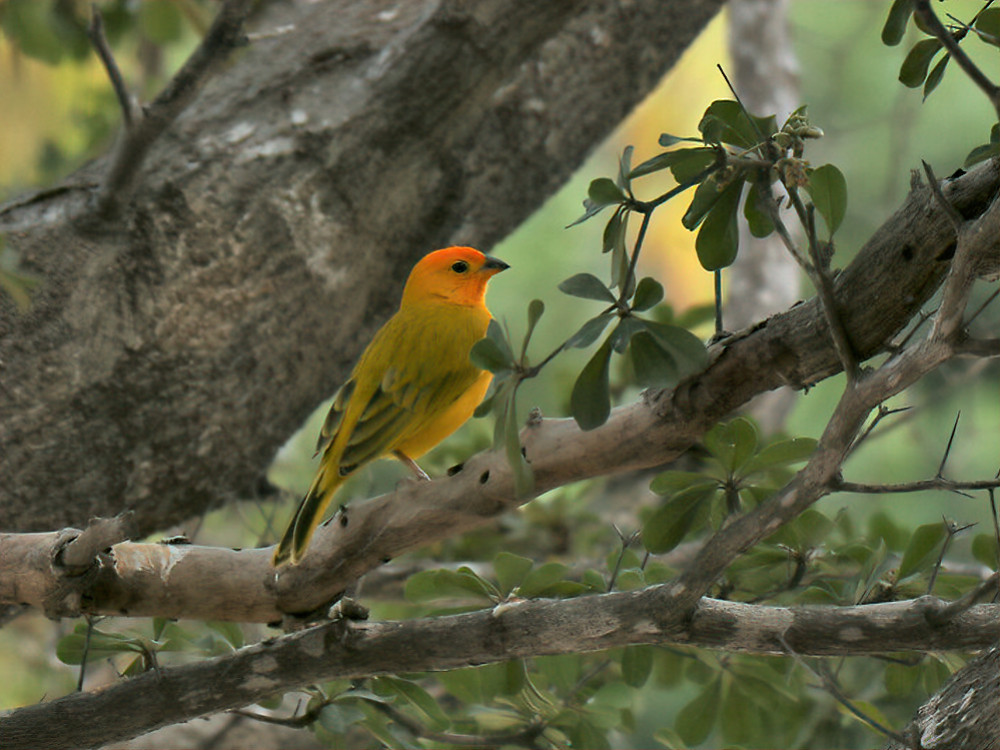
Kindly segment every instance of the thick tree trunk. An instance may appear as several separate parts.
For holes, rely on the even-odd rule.
[[[149,152],[133,196],[115,220],[98,220],[91,207],[106,160],[99,160],[58,187],[0,206],[0,229],[27,271],[42,279],[29,313],[18,315],[5,297],[0,306],[0,530],[49,530],[133,508],[140,534],[168,526],[233,498],[250,497],[276,450],[339,381],[359,349],[395,303],[399,286],[415,257],[451,242],[490,247],[526,217],[564,181],[590,150],[646,94],[722,4],[722,0],[540,3],[517,0],[344,1],[272,3],[250,26],[260,37],[205,89]]]
[[[926,750],[946,749],[955,750],[997,750],[1000,746],[1000,647],[995,646],[979,655],[954,674],[937,693],[921,706],[913,720],[902,733],[906,743],[891,741],[885,745],[886,750],[908,750],[912,748]]]

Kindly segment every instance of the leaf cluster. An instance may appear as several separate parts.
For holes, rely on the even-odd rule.
[[[894,0],[882,30],[882,42],[889,46],[896,46],[902,42],[911,21],[922,38],[915,42],[906,55],[901,65],[898,77],[900,82],[910,88],[922,88],[924,101],[937,88],[944,76],[952,56],[941,40],[926,24],[920,15],[916,13],[914,0]],[[948,30],[957,45],[970,35],[989,47],[1000,48],[1000,7],[993,7],[987,1],[968,24],[952,17],[953,23]],[[1000,155],[1000,123],[993,123],[988,142],[973,149],[966,158],[963,166],[967,168],[979,162]]]

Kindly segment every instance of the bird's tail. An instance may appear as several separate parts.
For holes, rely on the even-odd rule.
[[[321,467],[294,514],[274,552],[272,559],[273,566],[278,567],[287,563],[297,564],[304,555],[312,535],[337,489],[343,481],[336,468]]]

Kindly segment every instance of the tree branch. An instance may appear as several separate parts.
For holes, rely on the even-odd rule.
[[[515,499],[509,468],[503,454],[485,453],[470,459],[454,477],[403,487],[392,494],[354,505],[335,523],[319,528],[310,552],[300,565],[274,573],[266,550],[239,551],[191,546],[118,544],[93,577],[84,597],[67,599],[63,610],[52,610],[53,577],[50,566],[53,535],[7,535],[0,540],[0,603],[49,603],[51,615],[118,614],[275,622],[290,613],[308,613],[325,608],[365,572],[406,551],[475,528],[531,498]],[[823,332],[821,307],[815,298],[713,347],[710,367],[669,391],[653,394],[638,403],[614,410],[606,425],[585,433],[571,420],[540,420],[525,428],[521,439],[535,476],[537,494],[579,479],[661,464],[677,456],[720,419],[758,393],[784,384],[803,386],[839,371],[839,359]],[[930,190],[913,192],[902,209],[883,227],[836,280],[837,302],[860,353],[871,356],[920,308],[921,294],[895,295],[886,287],[907,273],[927,275],[922,282],[910,276],[912,287],[929,295],[945,267],[929,260],[945,252],[953,234]],[[873,375],[857,382],[838,408],[813,460],[789,489],[724,528],[724,542],[705,546],[684,582],[691,607],[732,558],[834,488],[839,467],[868,411],[953,354],[942,338],[939,317],[929,339],[897,355]],[[989,233],[1000,211],[1000,201],[975,209],[958,199],[954,182],[944,187],[961,210],[983,212],[961,236],[955,259],[968,274],[975,266],[976,252],[991,252],[997,236]],[[899,267],[899,237],[924,245],[906,245],[926,263]],[[965,177],[993,180],[998,166],[992,163]],[[953,310],[957,303],[944,300],[941,311]],[[950,287],[968,288],[953,275]]]
[[[999,605],[978,605],[937,627],[930,624],[925,613],[944,604],[930,597],[902,602],[851,607],[768,607],[705,599],[681,625],[670,614],[683,598],[672,594],[670,584],[642,590],[561,600],[535,600],[511,603],[499,609],[401,622],[350,623],[332,622],[244,648],[229,655],[178,667],[166,667],[93,692],[76,694],[12,711],[0,719],[0,745],[7,750],[41,747],[48,749],[94,747],[124,739],[166,725],[224,709],[243,706],[297,686],[336,679],[405,672],[436,671],[545,654],[589,652],[633,644],[673,644],[782,655],[786,644],[800,655],[837,655],[883,653],[903,650],[968,649],[983,648],[995,642]]]
[[[132,198],[116,222],[91,222],[93,185],[112,168],[101,159],[55,188],[0,206],[0,230],[25,269],[42,280],[28,314],[18,314],[0,295],[0,530],[38,531],[76,526],[132,508],[140,535],[167,528],[234,499],[250,499],[277,451],[343,378],[362,347],[395,305],[406,273],[416,259],[434,247],[467,243],[488,250],[558,188],[597,143],[644,97],[723,4],[723,0],[678,4],[639,0],[626,8],[580,0],[540,4],[531,0],[412,0],[385,14],[382,0],[332,0],[320,3],[257,3],[256,42],[209,82],[150,148]],[[178,102],[172,88],[157,99]]]
[[[983,72],[971,59],[962,48],[953,34],[946,29],[934,12],[929,0],[915,0],[914,11],[976,86],[980,88],[987,97],[996,112],[998,120],[1000,120],[1000,87],[988,78]]]
[[[140,109],[133,104],[103,35],[101,18],[96,6],[88,33],[107,69],[123,112],[123,132],[115,148],[110,164],[97,194],[97,211],[100,216],[109,216],[127,200],[150,147],[194,98],[208,76],[217,70],[233,49],[245,43],[242,26],[253,5],[253,0],[225,0],[216,17],[201,43],[164,89],[148,107]]]

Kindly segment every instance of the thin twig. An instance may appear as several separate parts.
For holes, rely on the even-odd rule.
[[[253,0],[226,0],[201,43],[154,101],[137,117],[138,109],[132,112],[132,123],[126,122],[126,127],[114,150],[108,170],[98,191],[96,208],[99,216],[108,217],[125,201],[130,193],[149,148],[194,98],[201,86],[233,49],[246,43],[246,38],[241,31],[245,19],[253,5]],[[112,76],[113,85],[119,92],[119,85]]]
[[[991,293],[987,298],[966,320],[966,325],[971,324],[1000,294],[1000,287]]]
[[[854,442],[850,449],[852,453],[856,451],[861,444],[869,437],[880,422],[889,416],[911,410],[914,407],[900,407],[891,409],[883,404],[880,404],[876,415],[869,424]]]
[[[497,747],[507,745],[519,745],[534,746],[534,740],[545,730],[545,724],[539,722],[533,723],[521,730],[505,733],[479,735],[433,731],[423,726],[420,722],[387,703],[368,701],[371,705],[402,726],[413,735],[427,740],[461,746],[484,747]]]
[[[870,484],[841,481],[834,483],[830,488],[837,491],[861,494],[900,494],[932,490],[945,490],[968,496],[961,490],[992,490],[1000,487],[1000,479],[969,481],[959,482],[940,477],[930,479],[904,483],[888,484]]]
[[[996,555],[997,568],[1000,569],[1000,518],[998,514],[995,496],[995,490],[991,488],[989,492],[991,515],[994,527],[994,536]],[[998,579],[997,594],[1000,598],[1000,580]]]
[[[940,206],[947,216],[957,236],[960,231],[965,220],[958,211],[945,197],[941,189],[940,184],[930,164],[924,160],[921,160],[931,191]]]
[[[804,267],[816,288],[831,337],[849,383],[856,381],[859,374],[858,361],[838,309],[827,264],[821,256],[816,235],[814,216],[803,204],[796,188],[782,182],[801,223],[807,230],[809,254],[812,260],[811,271],[809,266]]]
[[[91,638],[96,618],[90,614],[85,616],[87,627],[84,639],[79,672],[76,688],[76,692],[82,692],[85,676],[85,672],[89,654]]]
[[[779,635],[779,641],[787,653],[802,667],[821,681],[823,688],[839,703],[858,719],[885,736],[892,739],[901,745],[906,746],[902,736],[894,732],[866,714],[852,703],[843,692],[832,675],[825,669],[820,672],[811,666],[794,650],[788,644],[784,637]]]
[[[953,538],[959,533],[974,526],[976,524],[967,524],[960,527],[948,521],[944,516],[942,519],[946,532],[946,536],[942,544],[938,559],[930,575],[926,592],[929,596],[932,592],[938,575],[943,565],[945,556]]]
[[[130,94],[105,36],[103,18],[96,3],[91,4],[91,21],[87,30],[87,35],[104,66],[119,103],[126,131],[130,131],[133,127],[136,119],[139,115],[135,100]]]

